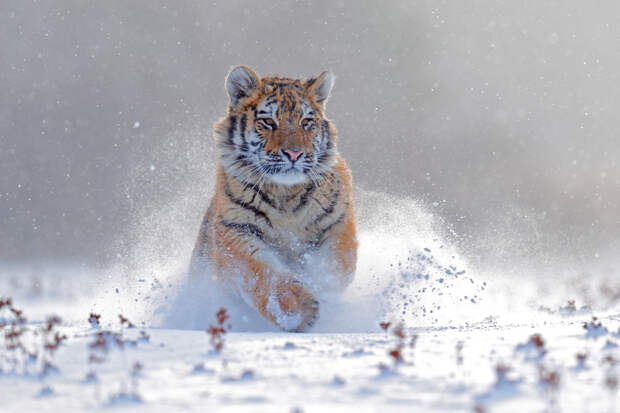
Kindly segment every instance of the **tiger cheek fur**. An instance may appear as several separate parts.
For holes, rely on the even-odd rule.
[[[313,325],[319,314],[319,294],[324,291],[342,290],[350,283],[354,275],[357,257],[357,244],[351,173],[336,148],[337,132],[332,122],[324,116],[325,104],[333,85],[333,76],[326,72],[305,81],[278,77],[260,77],[251,67],[239,66],[231,71],[226,80],[226,88],[230,99],[227,115],[215,124],[214,133],[220,154],[216,177],[215,193],[203,220],[193,254],[191,267],[193,272],[206,271],[200,263],[209,262],[221,281],[234,286],[242,297],[264,317],[286,331],[301,331]]]

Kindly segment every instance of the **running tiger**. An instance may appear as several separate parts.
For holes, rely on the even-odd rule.
[[[234,287],[248,304],[256,308],[261,315],[286,331],[302,331],[313,325],[319,314],[318,293],[341,291],[353,280],[357,257],[357,244],[351,173],[336,147],[337,132],[332,122],[325,117],[325,105],[333,85],[333,76],[328,71],[306,81],[277,77],[261,77],[248,66],[238,66],[228,74],[225,84],[230,100],[226,116],[214,125],[214,135],[220,151],[214,196],[202,222],[191,263],[192,273],[204,268],[203,262],[209,263],[221,281]]]

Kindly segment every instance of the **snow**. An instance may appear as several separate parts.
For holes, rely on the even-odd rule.
[[[216,409],[224,411],[339,411],[346,410],[369,411],[472,412],[476,406],[486,412],[541,411],[554,404],[563,412],[612,411],[617,395],[605,388],[604,379],[611,370],[617,374],[617,368],[605,361],[605,356],[618,355],[615,349],[605,349],[581,333],[581,319],[559,319],[554,322],[537,322],[520,325],[504,325],[486,322],[466,327],[440,326],[407,329],[407,336],[419,335],[415,347],[404,349],[403,362],[394,364],[387,352],[396,345],[395,338],[384,333],[227,333],[222,353],[209,352],[208,336],[202,331],[157,329],[147,329],[149,341],[110,350],[106,361],[95,367],[96,380],[85,380],[92,367],[88,362],[89,348],[94,332],[87,325],[62,329],[69,338],[54,358],[60,373],[44,378],[6,373],[0,375],[0,384],[4,390],[3,412],[43,411],[99,411],[111,407],[136,411],[167,411]],[[533,362],[525,357],[515,356],[516,347],[535,331],[543,331],[549,352],[541,359]],[[543,367],[559,373],[560,383],[557,389],[551,389],[541,384],[540,371]],[[589,368],[574,370],[576,350],[587,351]],[[123,339],[136,340],[139,329],[125,329]],[[619,316],[601,317],[602,322],[615,326],[620,323]],[[130,366],[138,361],[142,367],[138,375],[132,375]],[[463,342],[462,359],[456,356],[457,342]]]
[[[23,309],[27,320],[23,343],[29,351],[41,350],[41,331],[48,315],[59,315],[63,322],[53,330],[67,337],[47,359],[56,368],[43,369],[41,358],[33,361],[24,356],[13,364],[4,333],[0,337],[0,385],[3,397],[2,412],[180,411],[319,412],[341,411],[452,412],[612,412],[618,409],[617,379],[620,373],[620,309],[617,302],[595,294],[610,272],[592,270],[588,277],[572,284],[525,270],[518,275],[492,268],[482,269],[467,262],[437,231],[433,216],[412,202],[366,192],[359,197],[360,251],[356,278],[342,295],[321,294],[319,321],[306,333],[285,333],[260,317],[239,295],[209,276],[193,278],[186,274],[193,235],[187,238],[188,251],[175,255],[161,254],[156,245],[160,240],[146,237],[127,253],[127,261],[111,268],[89,268],[70,263],[0,264],[0,296],[12,296],[15,308]],[[230,315],[221,352],[213,350],[206,329],[216,323],[216,313],[223,306]],[[4,310],[0,318],[10,323],[12,315]],[[137,327],[129,328],[129,321],[121,323],[120,313]],[[378,323],[390,321],[386,332]],[[402,324],[402,337],[395,335]]]

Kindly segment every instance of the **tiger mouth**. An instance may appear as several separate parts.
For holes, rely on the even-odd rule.
[[[293,166],[291,166],[289,167],[278,172],[278,173],[285,174],[301,174],[305,173],[301,170]]]
[[[274,168],[272,168],[271,173],[271,175],[286,174],[305,174],[305,172],[303,168],[295,164],[291,165],[285,165]]]

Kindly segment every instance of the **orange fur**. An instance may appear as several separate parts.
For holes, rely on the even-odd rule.
[[[265,317],[286,330],[301,331],[312,325],[318,316],[319,306],[317,295],[321,290],[341,290],[351,282],[355,271],[357,245],[351,174],[345,162],[336,151],[336,128],[324,116],[324,104],[331,87],[331,77],[327,74],[305,81],[274,77],[259,78],[253,70],[243,67],[233,70],[226,81],[231,100],[228,114],[215,125],[215,135],[221,149],[222,162],[218,165],[215,192],[202,224],[194,252],[193,263],[207,257],[220,279],[236,286],[240,294]],[[304,170],[292,160],[287,164],[283,150],[288,148],[303,151]],[[268,162],[276,162],[271,168],[265,166]],[[283,184],[273,177],[279,174]]]

